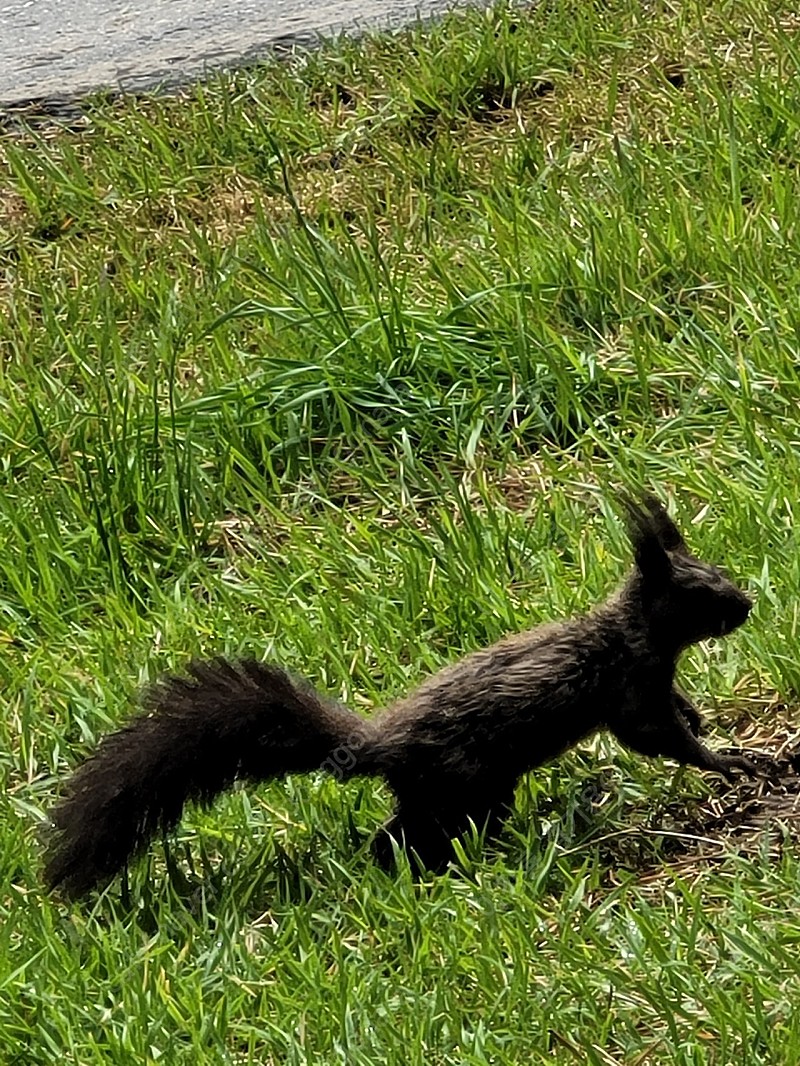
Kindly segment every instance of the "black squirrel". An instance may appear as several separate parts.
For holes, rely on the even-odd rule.
[[[706,638],[723,636],[744,623],[752,607],[748,597],[715,567],[693,556],[663,506],[652,496],[623,502],[636,564],[621,590],[589,614],[510,636],[445,668],[370,720],[319,694],[277,666],[250,660],[230,662],[220,658],[189,665],[188,676],[162,678],[145,695],[143,713],[101,741],[95,753],[74,772],[52,813],[44,872],[47,885],[75,898],[110,880],[156,833],[175,827],[188,800],[209,804],[238,779],[253,782],[324,768],[340,776],[380,775],[396,796],[396,810],[373,844],[377,860],[389,866],[394,856],[393,840],[426,870],[441,871],[453,856],[452,841],[471,826],[495,834],[508,815],[519,777],[604,727],[639,754],[666,757],[731,777],[735,769],[754,774],[754,764],[742,754],[715,754],[698,739],[701,716],[674,684],[676,661],[684,648]]]

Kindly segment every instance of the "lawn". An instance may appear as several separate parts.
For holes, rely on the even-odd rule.
[[[504,838],[491,847],[467,840],[461,868],[415,885],[406,867],[393,879],[371,862],[368,839],[391,808],[382,784],[312,775],[232,793],[208,811],[196,811],[102,894],[72,905],[42,891],[40,831],[67,771],[131,711],[139,685],[198,656],[247,652],[278,660],[368,715],[442,665],[509,632],[588,609],[619,585],[631,560],[614,498],[622,485],[650,486],[668,503],[698,555],[724,565],[757,601],[743,629],[685,654],[679,679],[711,721],[709,744],[787,756],[798,746],[800,557],[795,515],[800,489],[800,18],[780,1],[549,3],[456,13],[440,23],[346,41],[205,82],[174,96],[91,100],[69,130],[38,121],[0,136],[0,668],[4,693],[0,735],[0,1058],[2,1064],[519,1064],[794,1064],[800,1061],[800,861],[794,777],[735,783],[634,755],[601,736],[524,780]]]

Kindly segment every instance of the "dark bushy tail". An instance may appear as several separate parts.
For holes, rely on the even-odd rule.
[[[371,724],[336,702],[323,700],[310,686],[294,679],[278,667],[249,660],[234,663],[219,659],[190,665],[187,677],[166,677],[145,693],[142,713],[117,732],[104,738],[96,751],[70,778],[63,797],[52,812],[44,875],[47,885],[75,898],[112,878],[157,832],[175,827],[188,800],[208,804],[238,778],[255,781],[324,767],[347,777],[360,771],[359,755],[365,758],[372,731]]]

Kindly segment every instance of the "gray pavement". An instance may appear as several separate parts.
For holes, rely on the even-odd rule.
[[[215,68],[234,66],[281,48],[312,44],[321,35],[375,25],[391,26],[439,14],[456,3],[449,0],[213,0],[0,0],[0,111],[42,101],[45,105],[74,99],[98,89],[139,91],[162,84],[176,84]]]

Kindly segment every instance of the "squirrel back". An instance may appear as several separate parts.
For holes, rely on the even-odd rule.
[[[397,804],[393,817],[376,840],[375,854],[384,864],[392,862],[395,841],[427,869],[442,869],[452,856],[452,839],[473,826],[495,833],[506,819],[520,774],[551,759],[600,728],[609,728],[622,742],[645,755],[662,755],[730,776],[734,769],[754,772],[744,755],[715,755],[699,741],[700,714],[674,685],[676,661],[683,648],[707,637],[722,636],[744,623],[751,606],[747,596],[712,566],[693,556],[661,504],[650,496],[640,504],[625,504],[636,565],[621,591],[590,614],[508,637],[439,671],[409,695],[369,720],[326,698],[279,667],[250,660],[232,663],[220,658],[190,665],[187,677],[167,677],[145,692],[143,713],[101,741],[95,753],[73,774],[51,817],[44,874],[47,885],[77,897],[110,880],[156,833],[175,827],[187,801],[209,804],[238,779],[254,782],[323,768],[339,776],[380,775],[395,793]]]

